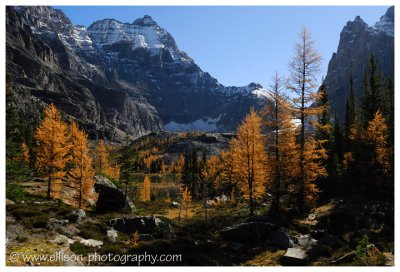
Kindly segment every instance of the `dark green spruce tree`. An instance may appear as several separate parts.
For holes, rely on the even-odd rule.
[[[130,143],[130,139],[128,136],[124,139],[124,143],[120,151],[120,155],[117,161],[120,166],[120,177],[121,183],[125,183],[125,206],[127,202],[129,184],[132,180],[133,182],[133,178],[135,163],[135,154],[132,147]]]
[[[382,93],[382,83],[381,76],[379,72],[375,57],[371,54],[366,72],[365,71],[363,82],[363,88],[362,107],[362,111],[363,125],[365,129],[368,125],[368,122],[372,120],[375,114],[378,110],[383,108]]]
[[[19,115],[16,106],[16,101],[14,91],[7,82],[6,93],[6,181],[13,181],[25,179],[30,173],[29,165],[26,164],[23,158],[22,144],[25,142],[30,149],[32,141],[32,136],[31,130],[28,126],[23,116]],[[29,160],[33,162],[33,158]]]
[[[345,148],[347,151],[350,150],[351,143],[350,138],[350,133],[351,127],[355,124],[356,120],[356,102],[354,89],[353,80],[352,76],[351,75],[349,81],[350,87],[349,92],[349,96],[346,100],[345,122],[345,132],[344,130],[345,138]]]

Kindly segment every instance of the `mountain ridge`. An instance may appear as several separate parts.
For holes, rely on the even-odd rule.
[[[67,73],[80,77],[79,82],[90,88],[91,84],[96,83],[113,90],[124,92],[132,96],[137,97],[138,101],[147,101],[150,107],[154,107],[155,113],[160,119],[158,130],[169,128],[162,125],[174,122],[183,126],[203,120],[216,120],[212,128],[218,131],[234,131],[250,107],[259,107],[268,97],[266,91],[261,85],[253,83],[242,87],[229,86],[225,87],[208,73],[203,71],[185,52],[179,50],[174,39],[166,30],[161,27],[148,15],[137,19],[130,23],[122,23],[114,19],[105,19],[94,22],[88,28],[81,26],[74,26],[62,11],[53,9],[49,7],[17,7],[15,10],[30,27],[35,35],[54,51],[62,47],[62,52],[56,53],[62,69]],[[112,121],[114,117],[110,116],[106,121],[118,129],[125,131],[124,127]],[[205,126],[191,126],[192,129],[202,130]],[[129,133],[134,134],[131,129]]]

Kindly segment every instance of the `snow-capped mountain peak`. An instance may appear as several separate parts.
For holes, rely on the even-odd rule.
[[[157,54],[161,49],[166,48],[169,50],[173,57],[178,57],[180,53],[171,35],[157,24],[150,16],[146,15],[144,17],[136,20],[132,23],[123,23],[112,19],[108,19],[97,21],[88,27],[88,32],[93,42],[100,45],[100,46],[109,45],[122,42],[128,42],[132,43],[132,49],[141,48],[149,49],[152,53]]]
[[[134,21],[133,24],[140,26],[146,26],[157,25],[157,24],[153,19],[151,16],[147,15],[146,14],[143,18],[139,18]]]
[[[386,34],[387,35],[394,37],[394,7],[390,7],[387,11],[374,26],[377,30]]]

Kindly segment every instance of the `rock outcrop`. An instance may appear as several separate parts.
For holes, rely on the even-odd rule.
[[[96,206],[96,211],[103,213],[104,212],[119,211],[127,208],[131,210],[131,211],[135,211],[135,207],[133,203],[130,199],[125,197],[125,193],[118,189],[107,177],[97,175],[93,178],[95,178],[95,182],[94,187],[98,195]]]
[[[340,35],[340,39],[337,52],[332,55],[325,80],[329,101],[332,112],[337,114],[341,120],[344,120],[346,99],[348,98],[350,86],[349,79],[352,75],[354,84],[355,94],[359,99],[362,95],[362,88],[363,76],[371,54],[374,55],[380,71],[385,78],[394,79],[394,7],[390,7],[387,11],[374,26],[369,26],[358,16],[352,21],[347,22]]]

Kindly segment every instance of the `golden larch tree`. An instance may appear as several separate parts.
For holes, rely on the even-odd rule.
[[[268,131],[272,131],[268,135],[268,145],[270,154],[269,158],[270,172],[270,181],[272,192],[274,196],[271,208],[271,214],[275,216],[279,214],[280,208],[280,199],[283,186],[288,187],[293,185],[294,178],[298,176],[299,172],[298,154],[299,150],[296,141],[296,129],[293,123],[293,110],[288,97],[282,89],[283,81],[277,71],[272,79],[272,83],[268,92],[271,98],[271,102],[266,105],[261,112],[264,119],[265,125]]]
[[[373,146],[374,152],[374,159],[376,166],[383,174],[387,174],[390,170],[390,150],[388,142],[388,127],[385,119],[379,109],[374,115],[373,120],[369,121],[367,130],[368,132],[367,136],[370,142]]]
[[[62,121],[60,112],[58,110],[52,103],[44,111],[44,118],[39,124],[35,132],[35,139],[38,144],[36,155],[37,169],[48,178],[47,197],[58,197],[58,194],[61,187],[61,179],[67,174],[65,169],[68,158],[68,154],[69,148],[66,134],[67,132],[67,125]]]
[[[120,180],[120,169],[121,171],[120,167],[121,168],[119,164],[117,162],[114,167],[111,169],[113,170],[112,173],[112,177],[117,180]]]
[[[227,187],[229,196],[234,197],[234,192],[237,185],[237,178],[235,166],[233,159],[234,159],[231,149],[227,149],[229,150],[225,150],[221,151],[220,156],[222,170],[221,173],[221,181],[223,185]]]
[[[148,176],[146,175],[143,182],[143,185],[140,192],[141,201],[146,202],[151,200],[151,182]]]
[[[237,134],[237,138],[231,141],[231,150],[234,157],[233,159],[238,177],[239,186],[246,199],[249,199],[250,205],[250,214],[254,216],[255,206],[255,200],[261,196],[265,192],[267,173],[267,156],[265,150],[265,138],[262,132],[262,119],[252,108],[238,129]]]
[[[171,174],[175,173],[175,162],[172,162],[169,168],[169,172],[168,170],[169,174]]]
[[[210,156],[207,160],[205,166],[204,168],[203,166],[202,176],[208,177],[206,179],[213,183],[216,190],[218,194],[222,194],[222,181],[221,177],[222,171],[222,166],[220,158],[217,156]]]
[[[320,191],[316,184],[316,180],[321,177],[325,177],[328,175],[326,169],[323,164],[328,157],[326,151],[322,146],[321,140],[320,142],[311,137],[306,140],[304,154],[304,167],[305,171],[304,190],[305,200],[307,205],[312,204],[316,198],[317,195]]]
[[[166,167],[164,163],[164,161],[163,159],[161,165],[160,170],[161,174],[165,175],[166,173]]]
[[[183,154],[180,154],[180,155],[176,163],[175,167],[175,171],[177,174],[181,174],[182,173],[185,162],[185,159]]]
[[[110,168],[110,164],[108,154],[108,150],[107,146],[104,141],[105,140],[100,140],[97,145],[94,152],[95,162],[95,168],[101,173],[107,174],[105,173],[108,172]]]
[[[180,188],[182,200],[181,203],[182,206],[185,210],[185,218],[189,217],[188,216],[188,209],[190,204],[192,200],[192,197],[189,189],[188,188],[188,187],[183,186]]]
[[[83,202],[92,196],[92,191],[94,184],[94,171],[92,167],[92,160],[89,154],[88,137],[85,132],[80,130],[76,122],[71,122],[69,129],[69,133],[70,157],[70,169],[68,172],[69,176],[74,180],[78,182],[78,186],[79,190],[78,195],[78,207],[82,209]]]
[[[316,116],[323,111],[322,107],[315,106],[311,107],[312,104],[316,102],[321,94],[317,91],[318,83],[316,79],[320,70],[321,60],[322,60],[321,56],[315,47],[315,43],[308,29],[304,27],[299,36],[299,40],[295,45],[294,50],[294,54],[289,64],[290,71],[290,75],[287,81],[287,88],[293,92],[295,96],[293,100],[295,107],[295,113],[300,119],[300,127],[299,138],[300,154],[299,165],[300,166],[298,204],[300,210],[304,210],[306,202],[306,190],[307,176],[311,176],[306,174],[306,160],[311,161],[305,157],[306,149],[306,142],[311,138],[306,133],[306,125],[312,125]],[[312,141],[308,146],[314,146]]]

